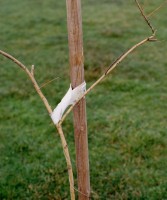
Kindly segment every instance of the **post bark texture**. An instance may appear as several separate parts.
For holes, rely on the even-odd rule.
[[[71,80],[72,88],[74,88],[81,84],[84,80],[84,66],[83,47],[82,24],[81,8],[81,4],[80,0],[66,0],[67,10],[68,37],[69,43],[69,47],[70,69],[70,76]],[[78,182],[79,200],[88,200],[90,195],[90,184],[89,169],[88,146],[87,132],[86,109],[86,101],[84,97],[73,109],[74,121],[74,133],[75,137],[76,155],[77,174]]]

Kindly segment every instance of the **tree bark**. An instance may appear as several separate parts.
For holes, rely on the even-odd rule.
[[[78,186],[78,190],[79,200],[88,200],[90,195],[90,184],[89,169],[88,146],[87,131],[86,108],[86,101],[84,97],[73,109],[75,143],[76,149],[76,158],[77,172]],[[81,4],[80,0],[66,0],[67,10],[68,37],[69,43],[69,47],[70,69],[70,76],[71,80],[72,88],[74,88],[81,84],[84,80],[84,64],[83,47],[82,24],[81,8]]]

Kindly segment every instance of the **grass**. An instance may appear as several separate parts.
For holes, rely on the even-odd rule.
[[[158,31],[157,35],[160,40],[156,43],[150,43],[138,49],[131,55],[100,85],[87,96],[87,104],[90,164],[92,199],[135,200],[167,200],[167,110],[167,65],[166,54],[167,50],[166,39],[167,32],[166,25],[166,16],[167,12],[165,6],[151,18]],[[0,61],[0,121],[0,199],[4,200],[15,199],[43,199],[69,199],[69,189],[66,165],[59,137],[49,119],[44,107],[25,74],[15,65],[1,56]],[[7,0],[0,3],[0,49],[10,53],[28,66],[35,64],[35,75],[40,85],[49,80],[59,76],[52,84],[46,86],[43,90],[53,108],[60,100],[68,88],[69,84],[69,72],[65,1],[35,1]],[[128,0],[125,4],[123,0],[116,1],[102,0],[82,1],[83,15],[85,70],[86,80],[88,85],[94,82],[114,59],[132,45],[149,35],[149,29],[143,21],[134,2]],[[72,122],[72,116],[70,115],[64,125],[64,129],[72,158],[73,166],[75,172],[75,158]],[[162,4],[161,0],[143,1],[147,14]]]

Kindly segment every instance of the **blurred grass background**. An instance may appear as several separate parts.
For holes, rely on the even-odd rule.
[[[145,45],[134,52],[107,78],[87,96],[88,131],[89,135],[90,165],[92,199],[137,200],[167,200],[167,85],[167,47],[166,43],[167,31],[167,5],[164,6],[150,18],[157,30],[158,42]],[[69,186],[66,165],[59,137],[54,128],[42,103],[24,72],[13,63],[0,55],[0,183],[0,199],[4,200],[19,199],[53,199],[57,200],[69,199]],[[4,0],[0,2],[0,49],[12,54],[27,66],[35,65],[35,75],[40,85],[54,78],[59,78],[42,89],[53,108],[58,103],[69,87],[68,41],[67,37],[65,1],[57,1],[53,0],[39,1]],[[150,31],[140,15],[134,1],[112,0],[83,0],[82,4],[85,64],[85,78],[88,86],[100,76],[111,62],[123,52],[142,39],[150,35]],[[75,158],[72,119],[71,114],[63,125],[73,163],[73,167],[75,172]],[[143,0],[142,4],[148,14],[165,1],[159,0]]]

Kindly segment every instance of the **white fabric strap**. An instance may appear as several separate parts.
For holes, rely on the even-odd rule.
[[[71,105],[72,105],[83,95],[86,90],[86,82],[83,82],[82,84],[78,86],[74,89],[72,89],[71,84],[69,89],[61,101],[53,111],[51,115],[51,118],[54,123],[54,124],[58,124],[58,123],[61,119],[63,115],[63,114],[68,106]]]

